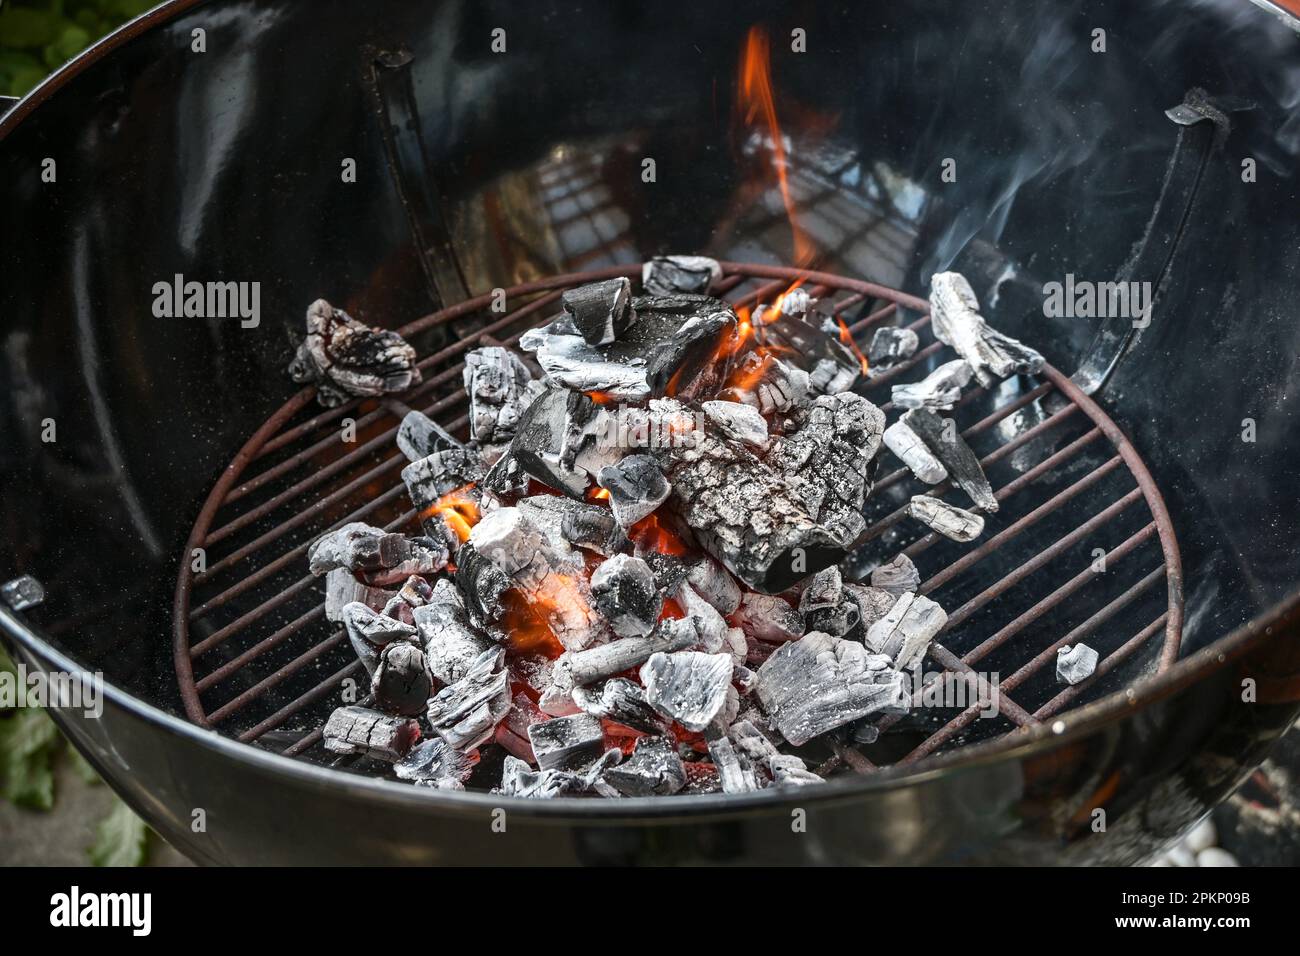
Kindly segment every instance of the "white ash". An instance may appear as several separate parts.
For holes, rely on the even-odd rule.
[[[597,473],[597,483],[609,493],[610,507],[620,527],[625,530],[652,514],[671,495],[672,487],[653,458],[643,454],[631,454],[616,464],[605,466]]]
[[[434,590],[424,577],[414,574],[409,576],[393,598],[386,603],[382,610],[383,615],[410,624],[414,624],[414,609],[428,603],[433,598]],[[443,583],[451,584],[443,579]]]
[[[594,606],[609,623],[615,633],[621,637],[647,636],[654,628],[663,606],[663,596],[657,587],[652,572],[644,560],[625,554],[617,554],[608,559],[595,569],[590,579],[590,587]]]
[[[1099,658],[1098,651],[1081,642],[1072,646],[1066,645],[1059,648],[1057,653],[1056,670],[1058,680],[1070,685],[1077,684],[1092,676],[1095,671]]]
[[[557,717],[532,724],[528,729],[528,735],[539,767],[544,770],[552,769],[577,770],[588,766],[604,753],[602,722],[596,717],[584,713],[570,716]]]
[[[562,294],[561,304],[574,326],[589,345],[605,345],[611,343],[637,320],[637,315],[631,304],[632,294],[630,281],[624,276],[584,285],[567,290]]]
[[[686,783],[686,772],[675,743],[669,738],[661,736],[643,736],[637,740],[632,754],[621,763],[604,771],[604,780],[625,796],[664,796],[674,794],[682,790]]]
[[[552,688],[557,698],[570,692],[577,686],[588,685],[641,665],[657,652],[671,653],[690,647],[698,642],[699,636],[693,621],[686,619],[666,619],[660,621],[652,634],[644,637],[621,638],[602,645],[578,651],[564,653],[554,662]],[[547,709],[545,699],[542,703],[543,712],[553,713]]]
[[[627,547],[628,541],[608,508],[559,496],[543,494],[521,498],[516,505],[526,520],[542,529],[549,541],[560,541],[607,557],[620,552]]]
[[[326,534],[312,543],[307,552],[310,572],[317,577],[336,568],[344,568],[354,572],[370,572],[373,584],[394,583],[415,574],[432,574],[446,567],[449,555],[445,544],[426,537],[411,537],[398,533],[389,533],[361,522],[352,522]],[[376,572],[389,572],[382,576]]]
[[[998,512],[999,505],[978,458],[956,428],[955,422],[943,418],[927,409],[916,409],[905,414],[902,420],[924,443],[929,450],[944,466],[956,485],[966,492],[977,507],[988,513]]]
[[[799,746],[822,734],[873,713],[905,713],[911,704],[906,675],[894,669],[888,657],[868,653],[863,645],[819,632],[811,632],[802,638],[782,645],[760,666],[757,695],[774,725],[790,743]]]
[[[696,592],[689,584],[682,584],[677,590],[675,597],[685,614],[685,619],[694,623],[697,633],[697,649],[711,654],[722,651],[728,640],[729,625],[717,609]]]
[[[865,641],[868,648],[889,658],[897,670],[908,670],[921,662],[934,639],[947,623],[947,614],[940,605],[925,596],[906,593],[899,598],[889,613],[867,630]]]
[[[780,753],[774,743],[749,720],[738,720],[728,730],[728,735],[738,751],[756,765],[766,769],[775,786],[795,786],[824,783],[823,779],[808,769],[804,761],[797,756]]]
[[[408,716],[416,716],[422,713],[433,692],[433,679],[422,650],[413,644],[402,641],[395,641],[383,647],[371,680],[371,693],[377,708],[387,713]]]
[[[541,390],[541,384],[534,382],[530,371],[515,353],[502,347],[480,347],[465,354],[462,378],[464,387],[470,399],[470,436],[476,443],[497,444],[509,441],[514,435],[521,415]]]
[[[378,665],[381,648],[395,641],[414,641],[417,637],[416,629],[407,623],[380,613],[360,602],[353,601],[343,607],[341,619],[353,649],[366,668],[368,673],[373,675]]]
[[[738,378],[756,383],[747,388],[729,387],[720,392],[718,398],[752,406],[765,416],[782,414],[805,405],[812,390],[809,373],[793,365],[771,357],[762,357],[752,351],[741,358],[737,373]]]
[[[620,793],[604,781],[605,773],[620,762],[621,752],[617,749],[610,749],[588,767],[578,772],[559,769],[534,771],[528,763],[513,756],[505,757],[500,792],[505,795],[525,798],[546,799],[564,796],[583,796],[596,795],[616,798]]]
[[[860,618],[860,627],[863,632],[881,619],[892,609],[898,596],[888,590],[873,585],[869,586],[847,582],[844,586],[847,594],[858,606]]]
[[[372,610],[378,611],[385,607],[396,594],[395,590],[370,586],[356,579],[353,573],[341,567],[325,573],[325,615],[327,620],[336,623],[344,623],[343,610],[349,603],[360,602]]]
[[[896,406],[909,409],[925,407],[944,410],[951,409],[961,397],[961,389],[970,383],[973,373],[971,367],[965,360],[959,359],[941,365],[919,382],[894,385],[891,390],[891,399]]]
[[[1038,352],[992,328],[980,314],[978,300],[968,281],[958,272],[937,273],[932,277],[930,299],[932,328],[938,340],[950,346],[968,362],[981,383],[988,387],[1014,373],[1033,374],[1042,370],[1044,359]]]
[[[332,407],[342,403],[348,396],[373,396],[403,391],[421,381],[415,350],[396,332],[367,326],[320,298],[308,307],[306,315],[307,334],[289,367],[290,374],[296,382],[316,382],[318,386],[317,400],[321,405]]]
[[[405,415],[399,425],[396,440],[399,449],[408,460],[417,461],[439,451],[463,446],[462,442],[454,437],[440,425],[423,412],[412,410]]]
[[[484,652],[476,659],[462,679],[445,687],[428,701],[427,717],[435,732],[454,749],[464,752],[477,748],[489,740],[510,707],[511,700],[508,671],[504,664],[504,649],[493,648]]]
[[[705,414],[727,437],[758,449],[766,448],[768,441],[768,423],[754,406],[733,401],[712,400],[703,402],[701,406]]]
[[[905,420],[899,420],[886,429],[883,436],[883,442],[918,479],[928,484],[934,485],[944,481],[948,476],[947,470]]]
[[[323,727],[322,736],[324,747],[332,753],[347,755],[358,755],[391,763],[404,757],[421,735],[416,720],[390,716],[362,706],[348,706],[335,709]]]
[[[649,703],[655,710],[691,731],[702,731],[728,707],[729,698],[737,698],[731,683],[733,660],[728,654],[710,654],[694,651],[684,651],[667,654],[661,652],[652,655],[640,670],[640,677]]]
[[[709,728],[705,734],[709,755],[718,772],[721,788],[724,793],[746,793],[760,789],[760,784],[752,761],[746,756],[738,752],[726,733],[715,725]]]
[[[887,369],[912,357],[919,347],[919,337],[915,331],[906,328],[887,326],[876,330],[870,343],[867,355],[869,368],[874,371]]]
[[[732,620],[743,628],[749,636],[771,643],[779,643],[795,639],[804,634],[806,630],[802,616],[789,602],[778,596],[749,591],[743,594],[741,604],[732,616]]]
[[[452,684],[465,677],[473,663],[485,652],[493,647],[492,641],[472,624],[454,585],[445,579],[438,582],[429,601],[413,611],[413,619],[423,645],[430,672],[443,684]]]
[[[722,615],[730,615],[739,607],[742,597],[742,591],[739,585],[726,569],[719,562],[706,555],[690,566],[685,579],[694,591],[707,601]]]
[[[928,495],[919,495],[912,498],[906,508],[906,514],[920,521],[935,532],[958,542],[968,542],[974,540],[983,532],[984,520],[981,516]]]
[[[872,586],[888,591],[896,597],[908,592],[917,592],[921,582],[920,573],[913,561],[904,553],[900,552],[891,560],[880,565],[872,571],[870,579]]]
[[[628,678],[615,677],[593,685],[575,687],[572,692],[572,698],[576,706],[585,714],[611,721],[644,733],[666,733],[669,725],[648,702],[644,688]]]
[[[418,786],[447,790],[463,790],[479,759],[477,751],[465,754],[452,749],[440,738],[434,737],[420,743],[393,766],[397,777]]]
[[[809,391],[814,394],[836,394],[850,390],[856,383],[861,374],[857,368],[849,368],[830,358],[822,358],[817,360],[809,373]]]
[[[722,278],[721,265],[712,258],[690,255],[670,255],[654,257],[643,264],[641,278],[643,288],[646,293],[654,295],[667,295],[676,293],[707,294],[711,286]]]

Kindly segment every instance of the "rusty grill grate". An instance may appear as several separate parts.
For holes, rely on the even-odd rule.
[[[1002,510],[987,519],[985,535],[966,546],[946,541],[902,515],[908,497],[926,490],[904,468],[877,476],[867,535],[884,558],[903,549],[923,572],[922,593],[937,596],[950,618],[927,660],[973,690],[997,687],[995,718],[979,721],[981,705],[925,707],[867,748],[838,744],[818,769],[825,775],[845,766],[864,773],[1044,721],[1073,706],[1174,663],[1179,651],[1183,607],[1178,547],[1164,501],[1139,455],[1106,413],[1049,365],[1032,388],[1014,379],[995,390],[969,389],[952,413],[992,481]],[[513,345],[524,331],[553,315],[563,289],[602,278],[639,275],[639,266],[620,266],[526,283],[506,291],[514,311],[493,313],[486,294],[417,320],[400,330],[408,338],[441,326],[478,322],[464,337],[420,360],[424,381],[397,401],[356,400],[326,411],[314,410],[312,388],[294,395],[251,437],[221,475],[197,517],[179,573],[174,606],[174,662],[189,719],[286,755],[325,759],[319,729],[349,678],[361,686],[365,673],[342,631],[325,620],[322,582],[306,573],[306,546],[325,531],[359,519],[393,530],[418,527],[399,473],[405,462],[394,441],[397,424],[409,408],[418,408],[462,437],[468,427],[461,373],[463,353],[483,344]],[[718,294],[741,306],[768,302],[802,276],[811,295],[830,300],[855,338],[865,342],[877,326],[905,315],[925,343],[910,360],[873,378],[865,394],[888,412],[888,386],[902,377],[921,378],[923,365],[943,347],[930,334],[927,302],[866,281],[782,267],[726,263]],[[1053,679],[1056,648],[1086,638],[1103,656],[1092,678],[1063,690]],[[188,556],[201,547],[207,568],[195,574]],[[342,441],[344,419],[355,420],[356,441]],[[951,489],[944,483],[928,491],[941,496]]]

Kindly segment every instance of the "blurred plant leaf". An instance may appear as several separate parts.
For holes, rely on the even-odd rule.
[[[103,867],[135,867],[145,864],[148,851],[148,827],[125,803],[118,800],[109,814],[98,826],[96,840],[88,852],[93,865]]]
[[[52,720],[41,710],[33,708],[21,708],[0,719],[0,795],[17,805],[40,810],[50,810],[54,801],[54,784],[52,760],[62,739]]]

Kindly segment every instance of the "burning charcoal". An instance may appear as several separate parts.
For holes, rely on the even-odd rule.
[[[883,617],[892,609],[897,599],[896,595],[879,587],[847,583],[844,586],[847,594],[858,606],[860,618],[860,628],[864,631]]]
[[[683,767],[686,773],[686,784],[681,793],[685,795],[695,795],[717,793],[722,791],[718,770],[711,762],[684,761]]]
[[[499,444],[510,440],[515,433],[521,414],[531,403],[542,387],[539,383],[533,384],[530,371],[512,351],[492,345],[467,352],[462,376],[464,387],[470,399],[470,437],[481,444]]]
[[[710,654],[720,652],[727,648],[729,641],[729,625],[716,608],[686,583],[679,587],[675,597],[685,613],[685,618],[693,623],[698,635],[696,648]]]
[[[768,423],[753,406],[736,402],[716,401],[704,401],[701,407],[710,420],[728,437],[755,448],[765,448],[768,443]]]
[[[549,389],[531,403],[521,416],[516,434],[510,445],[510,455],[526,473],[546,485],[571,496],[581,498],[588,485],[587,475],[572,468],[566,468],[560,460],[565,432],[569,393],[561,389]]]
[[[484,476],[484,469],[480,458],[473,449],[455,448],[436,452],[407,466],[402,470],[401,475],[412,501],[422,513],[437,506],[440,500],[450,493],[479,481]]]
[[[559,717],[533,724],[528,729],[529,738],[539,766],[542,770],[552,769],[575,770],[583,768],[601,756],[603,752],[604,731],[599,719],[586,713],[564,717]]]
[[[591,593],[596,608],[605,618],[619,637],[643,636],[650,633],[658,620],[663,604],[663,597],[657,588],[650,568],[642,559],[619,553],[604,562],[593,572],[590,581]]]
[[[307,553],[310,571],[314,575],[319,576],[335,568],[345,568],[355,571],[360,561],[360,554],[364,551],[369,551],[372,557],[377,551],[376,542],[385,535],[384,531],[361,522],[351,522],[319,538],[309,546]]]
[[[689,562],[685,558],[660,552],[638,544],[635,550],[636,556],[647,562],[655,578],[656,586],[667,595],[673,594],[689,574],[690,568]]]
[[[936,532],[955,541],[962,542],[972,541],[983,532],[984,520],[981,516],[949,504],[935,497],[926,495],[919,495],[912,498],[906,508],[906,514],[920,521]]]
[[[736,611],[741,602],[741,588],[723,566],[713,559],[706,556],[690,566],[686,579],[695,592],[710,604],[722,615],[729,615]]]
[[[719,393],[718,398],[754,406],[763,416],[782,414],[806,405],[811,389],[809,372],[769,355],[749,352],[741,359],[738,367],[731,377],[729,386]]]
[[[323,536],[309,547],[308,556],[310,572],[318,576],[336,568],[345,568],[354,572],[369,572],[369,583],[381,585],[404,580],[412,574],[431,574],[445,567],[448,556],[445,546],[428,538],[409,538],[403,534],[388,533],[360,522],[353,522]]]
[[[889,592],[896,597],[908,592],[916,592],[920,584],[920,573],[910,558],[901,552],[892,559],[873,570],[871,574],[871,582],[872,586]]]
[[[561,299],[562,306],[576,328],[589,345],[603,345],[611,343],[636,320],[636,314],[631,306],[631,283],[625,276],[576,287],[564,292]]]
[[[930,301],[932,325],[935,336],[965,359],[983,385],[990,387],[1013,373],[1034,374],[1041,370],[1045,360],[1039,353],[1016,340],[993,329],[979,313],[979,303],[971,286],[960,273],[946,272],[932,276]]]
[[[670,738],[659,736],[645,736],[638,739],[631,756],[618,765],[607,770],[604,775],[604,780],[625,796],[663,796],[675,794],[686,785],[686,772],[675,745]]]
[[[760,788],[752,763],[747,756],[738,754],[730,739],[714,724],[705,734],[710,757],[718,771],[722,791],[726,793],[740,793],[751,792]]]
[[[729,308],[707,314],[693,316],[653,349],[647,361],[646,376],[653,394],[671,396],[686,401],[697,400],[703,396],[715,394],[727,377],[731,364],[731,353],[717,346],[736,335],[737,318]]]
[[[589,685],[621,673],[644,663],[655,653],[671,653],[691,646],[697,642],[698,636],[694,623],[685,619],[666,619],[661,621],[654,632],[649,636],[623,638],[580,651],[563,653],[556,661],[553,673],[553,692],[549,701],[544,698],[541,704],[543,712],[556,713],[546,705],[561,705],[575,687]]]
[[[516,506],[529,521],[543,528],[549,539],[560,539],[573,545],[607,556],[611,555],[627,546],[627,541],[609,508],[553,495],[535,495],[521,499]]]
[[[692,731],[702,731],[722,712],[734,690],[730,684],[734,662],[729,655],[686,651],[668,654],[656,652],[639,670],[649,704],[660,713]]]
[[[480,554],[472,542],[466,542],[457,553],[455,580],[456,586],[473,621],[480,626],[499,620],[505,612],[503,599],[511,584],[510,579],[491,561]]]
[[[419,786],[448,790],[462,790],[479,761],[477,750],[466,755],[453,750],[440,738],[434,737],[420,743],[393,766],[398,778]]]
[[[869,654],[861,644],[836,638],[820,632],[811,632],[802,638],[780,646],[760,668],[757,694],[771,720],[789,742],[798,746],[822,734],[872,713],[905,713],[910,704],[905,675],[894,669],[886,656]]]
[[[937,603],[924,596],[904,593],[887,615],[869,628],[865,640],[867,647],[892,659],[894,668],[906,671],[921,662],[934,638],[947,623],[947,614]]]
[[[537,762],[528,738],[528,727],[547,718],[524,690],[515,691],[510,709],[495,733],[493,740],[514,756],[531,764]]]
[[[410,575],[394,597],[387,602],[382,610],[383,615],[410,624],[414,624],[413,609],[427,604],[433,594],[433,589],[424,578],[417,575]]]
[[[927,409],[918,409],[906,413],[902,420],[925,444],[937,459],[942,463],[957,485],[968,494],[977,507],[988,513],[997,512],[999,505],[977,457],[957,430],[954,422],[937,415]]]
[[[920,382],[894,385],[891,390],[891,399],[896,406],[909,409],[925,407],[946,410],[952,408],[960,398],[961,389],[970,382],[972,374],[970,365],[959,359],[940,366]]]
[[[933,485],[945,480],[949,475],[942,463],[933,455],[922,440],[904,420],[899,420],[884,431],[883,442],[912,472],[921,481]]]
[[[514,757],[507,757],[504,763],[501,790],[504,795],[528,798],[552,798],[562,796],[585,796],[593,793],[613,797],[619,796],[619,792],[604,781],[605,774],[620,762],[621,752],[616,748],[607,751],[597,760],[581,772],[576,772],[558,769],[535,771],[526,763]]]
[[[822,778],[807,769],[805,762],[797,756],[781,754],[770,740],[749,720],[739,720],[729,728],[728,733],[738,752],[746,757],[755,765],[765,767],[776,786],[789,785],[793,786],[825,782]]]
[[[574,702],[583,713],[620,724],[631,729],[647,733],[665,733],[669,725],[649,704],[641,686],[626,678],[612,678],[596,685],[574,688],[572,695]]]
[[[351,602],[342,609],[341,619],[352,646],[368,671],[373,674],[379,662],[379,649],[395,642],[407,642],[415,640],[417,636],[416,628],[399,620],[379,613],[360,602]]]
[[[856,602],[845,591],[841,573],[836,565],[817,573],[809,583],[801,596],[799,609],[807,628],[841,637],[851,632],[859,625],[861,618],[860,610]]]
[[[877,329],[869,346],[868,355],[869,366],[873,371],[883,370],[907,360],[915,353],[919,345],[919,338],[916,332],[910,329],[888,326]]]
[[[1082,642],[1073,646],[1065,645],[1058,649],[1056,670],[1058,680],[1070,685],[1078,684],[1091,676],[1095,671],[1099,658],[1098,652]]]
[[[323,729],[323,742],[326,749],[333,753],[348,755],[360,755],[392,763],[405,756],[420,737],[419,725],[416,721],[400,717],[392,717],[364,707],[348,706],[334,710]]]
[[[343,623],[343,609],[352,602],[359,602],[374,611],[380,611],[397,593],[391,590],[369,586],[357,580],[351,572],[343,568],[338,568],[327,572],[325,586],[325,614],[327,620],[337,623]]]
[[[734,665],[732,681],[742,696],[747,696],[755,690],[757,685],[757,673],[741,663]]]
[[[439,451],[455,448],[464,447],[461,442],[422,412],[413,410],[406,414],[399,425],[396,441],[400,451],[411,461],[417,461]]]
[[[423,644],[429,670],[442,684],[452,684],[464,678],[475,661],[486,651],[492,648],[492,642],[471,624],[458,592],[450,582],[442,580],[437,585],[429,602],[413,611],[413,619]]]
[[[748,636],[772,643],[780,643],[801,637],[806,631],[802,615],[781,597],[753,592],[745,592],[739,609],[732,616],[732,621],[744,629]]]
[[[415,350],[396,332],[369,327],[320,298],[309,306],[306,316],[307,334],[290,365],[290,374],[296,382],[315,381],[318,385],[317,401],[327,407],[337,406],[349,396],[372,396],[402,391],[421,381]]]
[[[799,355],[804,368],[808,369],[809,391],[815,395],[837,394],[853,387],[863,370],[861,361],[853,350],[851,335],[833,321],[826,327],[806,321],[800,314],[807,309],[808,298],[801,288],[783,297],[781,314],[775,317],[761,308],[754,313],[764,317],[756,332],[763,343],[778,352]]]
[[[671,492],[671,486],[652,457],[642,454],[633,454],[624,458],[617,464],[602,468],[597,477],[598,484],[609,492],[610,506],[619,525],[626,530],[652,513],[667,499]]]
[[[371,682],[371,691],[377,707],[387,713],[415,716],[422,712],[433,692],[433,683],[424,654],[417,646],[398,640],[387,645],[380,654]]]
[[[859,395],[848,393],[818,397],[810,406],[805,420],[797,431],[778,440],[765,460],[788,480],[810,516],[830,534],[838,547],[848,547],[866,528],[862,513],[885,428],[885,415],[871,402]]]
[[[642,268],[642,287],[648,295],[670,295],[675,293],[706,294],[714,283],[720,280],[722,273],[721,267],[717,261],[707,257],[688,255],[672,255],[655,257],[645,262]]]
[[[504,649],[492,648],[484,652],[476,659],[462,679],[445,687],[428,701],[427,714],[434,731],[454,749],[463,752],[477,748],[491,738],[496,726],[510,708],[509,673],[504,664]]]

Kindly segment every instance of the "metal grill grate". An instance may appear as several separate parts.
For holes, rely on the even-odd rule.
[[[818,771],[827,775],[843,765],[865,773],[884,763],[910,763],[938,751],[1043,721],[1089,698],[1171,664],[1178,655],[1183,615],[1178,546],[1161,495],[1135,449],[1105,413],[1058,371],[1048,365],[1035,385],[1013,380],[996,390],[969,389],[952,413],[994,484],[1001,509],[974,543],[956,546],[903,516],[903,506],[913,493],[947,494],[949,484],[926,489],[903,468],[878,477],[864,540],[884,558],[902,549],[923,570],[922,590],[948,608],[949,622],[928,660],[996,703],[997,718],[977,723],[981,705],[928,707],[893,722],[895,731],[863,749],[838,743]],[[620,266],[533,282],[507,290],[507,302],[520,304],[505,315],[490,312],[491,295],[480,296],[411,323],[400,330],[408,337],[458,321],[483,323],[463,338],[421,359],[424,382],[395,401],[355,400],[334,409],[312,412],[313,389],[295,394],[249,439],[220,477],[197,517],[179,573],[174,606],[174,663],[190,720],[288,755],[305,755],[320,742],[320,727],[347,681],[365,677],[343,631],[325,620],[322,582],[306,573],[306,546],[323,532],[360,519],[393,530],[418,527],[399,473],[405,462],[394,442],[397,424],[410,408],[420,409],[455,434],[466,434],[461,356],[481,344],[514,344],[523,332],[553,315],[565,287],[639,272],[639,267]],[[869,282],[782,267],[727,263],[717,293],[741,306],[770,301],[801,277],[814,297],[828,299],[860,342],[902,310],[919,315],[907,326],[930,339],[927,302]],[[1063,690],[1053,679],[1056,648],[1087,638],[1103,655],[1092,678]],[[872,378],[865,394],[887,411],[890,383],[922,376],[924,364],[943,347],[932,339],[908,361]],[[194,574],[188,555],[202,548],[207,569]],[[355,420],[356,442],[342,441],[343,420]]]

